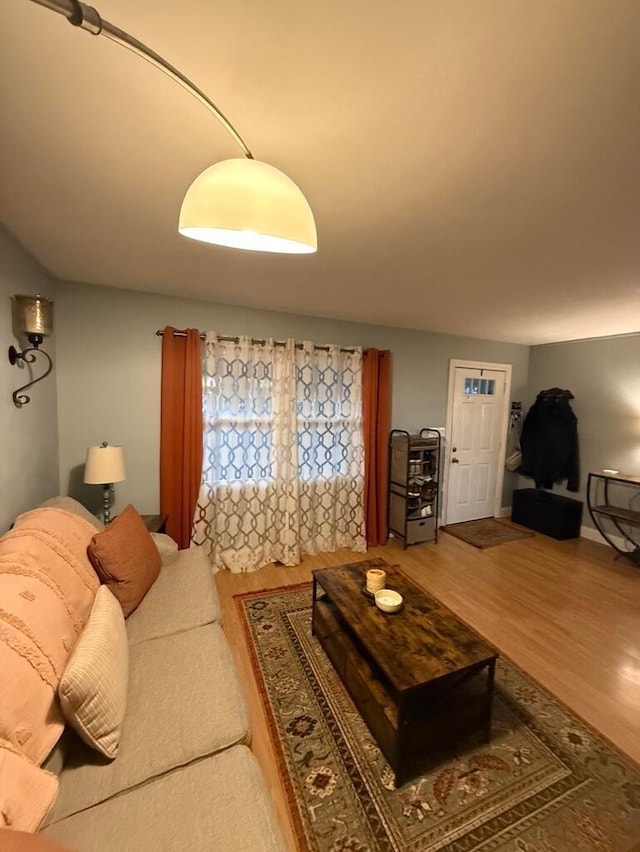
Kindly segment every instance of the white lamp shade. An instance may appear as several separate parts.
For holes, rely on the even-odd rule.
[[[125,471],[123,451],[122,446],[95,446],[88,448],[85,467],[84,482],[88,484],[110,484],[123,481],[125,477]]]
[[[202,172],[191,185],[184,198],[179,217],[179,232],[190,239],[241,249],[293,254],[310,253],[317,251],[317,233],[312,211],[303,193],[289,177],[269,164],[249,158],[235,158],[216,163]]]

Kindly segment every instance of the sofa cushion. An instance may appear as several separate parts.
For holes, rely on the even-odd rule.
[[[94,515],[83,505],[72,497],[66,496],[56,496],[48,500],[41,504],[42,507],[49,507],[58,508],[79,516],[83,518],[95,527],[99,531],[104,530],[104,525],[100,519]]]
[[[0,746],[0,827],[24,831],[36,831],[51,808],[58,792],[58,779],[53,775],[35,766],[24,757],[6,747]]]
[[[127,700],[128,668],[128,646],[123,613],[119,603],[106,586],[100,586],[89,619],[72,653],[59,685],[58,694],[65,718],[85,742],[105,756],[112,759],[117,755]]]
[[[220,604],[213,574],[203,548],[196,547],[185,550],[181,550],[175,563],[162,568],[157,579],[137,609],[126,621],[127,632],[130,644],[136,644],[143,641],[178,632],[220,620]]]
[[[161,557],[161,563],[163,567],[171,565],[175,562],[178,557],[178,543],[167,534],[151,532],[151,536]]]
[[[36,835],[31,833],[20,831],[14,831],[6,829],[0,829],[0,849],[3,852],[71,852],[67,847],[62,847],[57,843],[40,835]]]
[[[256,760],[249,749],[244,746],[236,746],[220,754],[199,761],[62,821],[51,825],[45,830],[44,835],[65,844],[93,852],[140,852],[146,850],[167,852],[284,852],[285,846]]]
[[[101,581],[108,586],[121,604],[125,617],[134,611],[156,579],[160,570],[161,562],[159,553],[143,520],[133,506],[129,505],[103,531],[94,535],[88,548],[89,557]]]
[[[130,646],[129,696],[118,757],[110,764],[78,740],[74,753],[68,755],[60,780],[60,792],[51,820],[58,820],[168,771],[248,739],[248,716],[229,647],[220,625],[211,624]]]

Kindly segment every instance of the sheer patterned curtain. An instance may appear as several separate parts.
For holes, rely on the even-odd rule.
[[[306,341],[295,353],[297,386],[298,466],[300,485],[299,517],[301,550],[308,555],[332,551],[345,546],[358,551],[366,551],[364,528],[364,450],[362,415],[362,350],[344,351],[337,346],[317,347]]]
[[[361,413],[361,352],[343,353],[336,346],[317,351],[311,343],[297,349],[293,339],[277,346],[272,339],[258,345],[245,336],[230,342],[210,332],[206,338],[203,375],[204,443],[203,478],[194,518],[194,542],[208,549],[214,569],[225,567],[235,571],[253,570],[275,560],[289,566],[299,563],[301,552],[314,553],[345,546],[364,551],[363,476],[364,470]]]

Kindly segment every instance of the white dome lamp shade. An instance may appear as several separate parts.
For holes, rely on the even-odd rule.
[[[267,163],[251,158],[235,158],[225,160],[208,167],[192,183],[185,196],[179,216],[179,232],[187,238],[237,249],[294,254],[314,253],[317,249],[317,236],[314,218],[309,204],[298,186],[285,174]]]
[[[95,35],[101,35],[142,57],[179,84],[214,115],[241,148],[246,158],[227,159],[208,168],[197,177],[186,193],[179,216],[179,232],[190,239],[241,249],[294,254],[307,254],[317,251],[316,227],[311,209],[304,195],[293,181],[276,168],[255,159],[244,140],[229,120],[209,97],[181,72],[160,55],[133,36],[102,18],[96,9],[78,0],[32,0],[36,3],[65,16],[72,25]]]

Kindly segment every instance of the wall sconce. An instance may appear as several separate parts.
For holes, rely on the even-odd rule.
[[[115,491],[114,484],[125,480],[125,471],[123,450],[121,446],[110,446],[106,441],[100,446],[88,447],[85,466],[84,483],[89,484],[101,484],[103,488],[103,515],[105,526],[110,522],[111,495]]]
[[[13,345],[9,347],[8,355],[10,364],[15,365],[21,362],[28,364],[35,363],[38,353],[45,357],[48,363],[46,371],[41,375],[22,386],[12,393],[13,403],[18,407],[30,403],[30,397],[22,392],[43,379],[51,373],[53,366],[51,357],[43,350],[39,348],[45,338],[52,333],[53,325],[53,302],[38,295],[34,296],[14,295],[13,300],[14,321],[17,333],[26,335],[31,347],[19,352]]]

